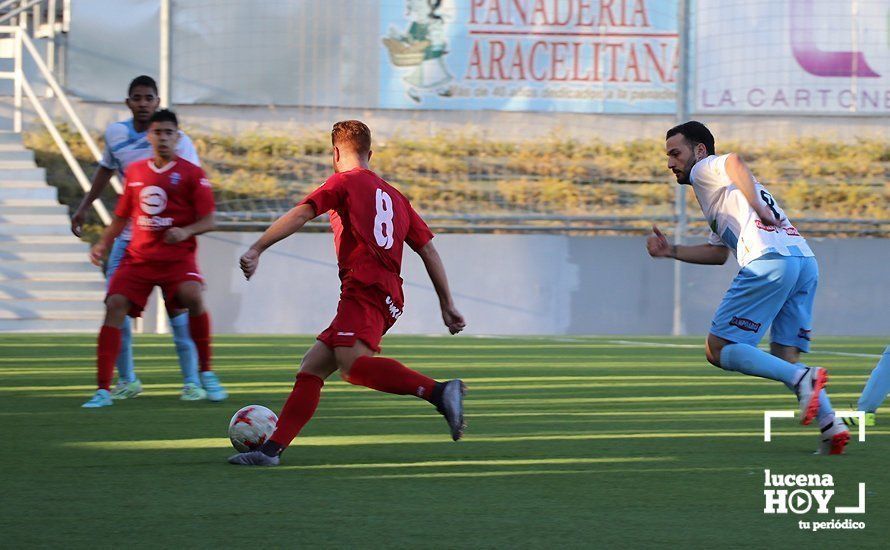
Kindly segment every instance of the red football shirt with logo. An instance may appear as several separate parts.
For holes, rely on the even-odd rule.
[[[118,217],[129,218],[132,226],[132,238],[127,249],[127,256],[134,262],[180,261],[194,256],[198,244],[194,236],[179,243],[166,243],[163,239],[167,228],[187,226],[212,213],[215,208],[211,185],[202,168],[178,157],[162,168],[156,167],[152,158],[132,163],[126,171],[125,191],[119,200],[115,212]]]
[[[345,285],[354,281],[367,285],[377,285],[390,292],[395,292],[401,288],[402,281],[400,276],[403,248],[406,243],[415,251],[419,250],[433,238],[432,232],[403,195],[371,170],[357,168],[349,171],[334,174],[321,186],[306,197],[300,204],[312,204],[317,215],[332,210],[330,217],[334,237],[340,277]]]

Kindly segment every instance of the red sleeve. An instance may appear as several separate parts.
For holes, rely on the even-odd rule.
[[[346,194],[346,189],[340,176],[336,174],[327,179],[327,181],[303,199],[298,205],[309,204],[313,206],[316,215],[320,215],[332,209],[336,209],[342,205],[345,200]]]
[[[196,213],[198,219],[202,218],[214,212],[215,210],[215,204],[213,195],[212,186],[203,169],[199,167],[195,167],[195,177],[197,181],[193,195],[193,203]]]
[[[127,170],[125,176],[123,194],[118,199],[114,212],[117,217],[124,218],[129,218],[131,215],[131,197],[133,194],[133,188],[130,187],[129,183],[131,179],[131,171]]]
[[[425,222],[406,200],[409,216],[409,226],[405,241],[415,252],[424,247],[434,236]]]

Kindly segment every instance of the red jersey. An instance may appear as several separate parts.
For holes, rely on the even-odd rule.
[[[193,256],[197,246],[195,236],[175,244],[164,243],[163,237],[166,230],[172,227],[183,227],[189,225],[213,212],[215,207],[211,186],[203,169],[178,157],[162,168],[156,168],[152,158],[132,163],[125,172],[125,192],[119,199],[115,212],[118,217],[129,218],[132,226],[132,238],[127,250],[128,257],[138,262],[147,261],[179,261]]]
[[[432,232],[403,195],[373,172],[366,169],[357,168],[352,170],[335,174],[299,203],[313,205],[316,216],[333,209],[330,216],[339,268],[340,279],[345,283],[354,280],[367,285],[377,284],[389,291],[395,290],[392,285],[401,286],[400,272],[402,259],[403,246],[406,242],[413,250],[418,251],[433,238]]]

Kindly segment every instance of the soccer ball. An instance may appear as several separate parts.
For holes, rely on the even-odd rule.
[[[278,418],[274,412],[262,405],[248,405],[237,411],[230,421],[228,428],[228,435],[234,447],[240,452],[246,452],[258,449],[273,433],[276,427]]]

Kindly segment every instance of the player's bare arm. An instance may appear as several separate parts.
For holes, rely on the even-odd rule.
[[[781,219],[776,216],[775,212],[762,202],[757,194],[755,186],[756,181],[752,173],[743,160],[735,153],[730,153],[727,157],[725,165],[725,169],[727,174],[730,179],[743,194],[748,202],[758,215],[763,223],[771,225],[781,222]]]
[[[78,237],[82,237],[82,226],[88,210],[92,204],[101,194],[107,186],[115,171],[100,165],[93,177],[90,190],[80,203],[71,218],[71,230],[74,235]]]
[[[303,227],[307,222],[317,217],[314,207],[309,204],[302,204],[293,208],[274,222],[252,246],[240,257],[240,267],[248,281],[257,269],[260,255],[267,249],[279,241],[293,234]]]
[[[98,242],[92,247],[89,255],[91,263],[98,266],[101,265],[101,262],[114,239],[120,234],[127,225],[128,219],[116,215],[112,222],[103,232]]]
[[[657,226],[653,226],[653,234],[647,238],[647,251],[653,258],[673,258],[688,263],[707,265],[722,265],[727,261],[730,251],[726,247],[707,244],[684,246],[671,244]]]
[[[167,230],[164,234],[164,241],[171,244],[181,242],[198,235],[211,231],[215,229],[215,215],[211,213],[201,218],[192,224],[184,227],[173,227]]]
[[[431,240],[419,250],[418,254],[422,260],[439,299],[443,320],[452,335],[462,331],[466,324],[464,319],[454,305],[446,275],[444,265]]]

